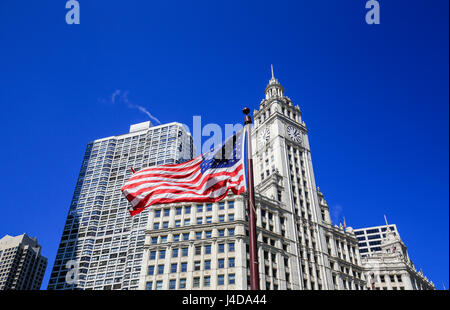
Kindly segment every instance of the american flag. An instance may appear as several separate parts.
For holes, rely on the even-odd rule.
[[[179,164],[154,166],[134,173],[121,189],[126,198],[130,203],[129,211],[132,216],[138,214],[151,205],[181,202],[216,202],[225,198],[230,190],[235,194],[241,194],[246,190],[245,174],[243,161],[244,127],[219,147],[205,154],[201,154],[192,160]]]

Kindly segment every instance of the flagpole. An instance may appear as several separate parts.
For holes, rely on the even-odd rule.
[[[252,119],[248,114],[250,113],[250,109],[246,107],[242,110],[245,115],[244,122],[246,129],[247,151],[247,165],[248,199],[249,229],[250,275],[250,290],[259,290],[259,274],[257,249],[256,226],[256,222],[254,189],[253,168],[253,164],[251,142],[251,129]]]

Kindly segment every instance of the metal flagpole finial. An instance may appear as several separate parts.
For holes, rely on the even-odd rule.
[[[244,119],[244,123],[245,125],[253,123],[252,122],[252,120],[250,116],[249,117],[250,109],[247,107],[246,107],[242,110],[245,115],[246,115]]]
[[[272,79],[274,79],[274,75],[273,66],[271,63],[271,67]]]

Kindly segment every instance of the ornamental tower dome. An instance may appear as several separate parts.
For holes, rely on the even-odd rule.
[[[266,88],[265,91],[266,99],[278,98],[283,97],[284,93],[284,89],[278,81],[274,76],[273,67],[273,65],[271,65],[271,69],[272,77],[269,81],[269,83]]]

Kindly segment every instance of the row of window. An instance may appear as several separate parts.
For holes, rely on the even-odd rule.
[[[170,216],[171,209],[169,208],[166,208],[162,209],[155,209],[154,212],[154,218],[158,218],[162,216],[166,217]],[[187,206],[181,207],[182,206],[178,207],[174,208],[175,215],[190,214],[191,212],[191,206]],[[201,213],[205,210],[207,212],[213,211],[213,204],[209,203],[205,205],[197,205],[195,206],[196,210],[197,213]],[[225,205],[227,205],[228,209],[234,209],[234,201],[228,201],[227,203],[223,202],[219,202],[218,205],[218,210],[225,210]],[[184,208],[184,213],[183,211]]]
[[[186,278],[180,278],[179,280],[175,279],[169,279],[168,286],[168,290],[182,289],[186,289],[187,282]],[[153,281],[146,282],[146,290],[160,290],[164,289],[163,286],[163,282],[164,281],[160,280],[155,282],[154,286]],[[203,288],[211,287],[211,276],[203,276]],[[225,277],[224,273],[217,276],[217,285],[220,286],[225,285]],[[192,288],[199,288],[201,281],[201,277],[194,277],[192,283]],[[228,285],[234,285],[236,280],[235,279],[235,274],[227,274]]]
[[[194,240],[210,239],[213,237],[213,233],[212,229],[207,231],[197,231],[193,232]],[[235,228],[229,228],[227,229],[217,229],[217,233],[216,236],[221,237],[229,236],[234,236],[235,232]],[[172,242],[176,242],[184,240],[190,240],[190,233],[184,233],[180,234],[172,234]],[[166,243],[168,242],[168,235],[157,236],[151,237],[151,244],[155,244]]]
[[[189,254],[189,247],[184,247],[180,248],[171,248],[171,257],[174,258],[179,257],[180,253],[182,257],[187,257]],[[211,254],[212,245],[207,245],[201,246],[199,245],[194,247],[194,255],[206,255]],[[233,253],[235,250],[235,242],[229,243],[219,243],[217,246],[217,253],[225,253],[226,245],[228,248],[228,253]],[[157,258],[162,259],[166,258],[166,250],[162,250],[156,251],[152,250],[154,251],[150,251],[149,259],[154,260]]]
[[[217,260],[217,269],[231,268],[235,268],[235,257],[228,257],[227,259],[221,258]],[[179,263],[171,263],[169,273],[186,272],[188,271],[188,262],[183,262]],[[149,265],[147,275],[151,276],[156,274],[161,275],[165,273],[165,264],[161,264],[157,265]],[[211,270],[211,260],[204,260],[202,265],[202,261],[198,260],[199,261],[194,261],[193,271],[207,270]],[[228,262],[228,264],[225,263]]]
[[[197,225],[207,224],[211,224],[213,222],[212,217],[213,216],[208,216],[204,218],[202,217],[197,217],[196,222]],[[174,222],[176,228],[178,228],[184,226],[190,226],[191,224],[191,220],[189,219],[185,219],[183,220],[179,219]],[[156,221],[153,225],[153,230],[157,230],[161,228],[165,229],[169,228],[169,223],[168,221],[164,221],[161,223]],[[224,223],[225,221],[225,215],[219,215],[218,220],[219,223]],[[228,214],[228,221],[234,221],[235,217],[234,218],[234,214]]]

